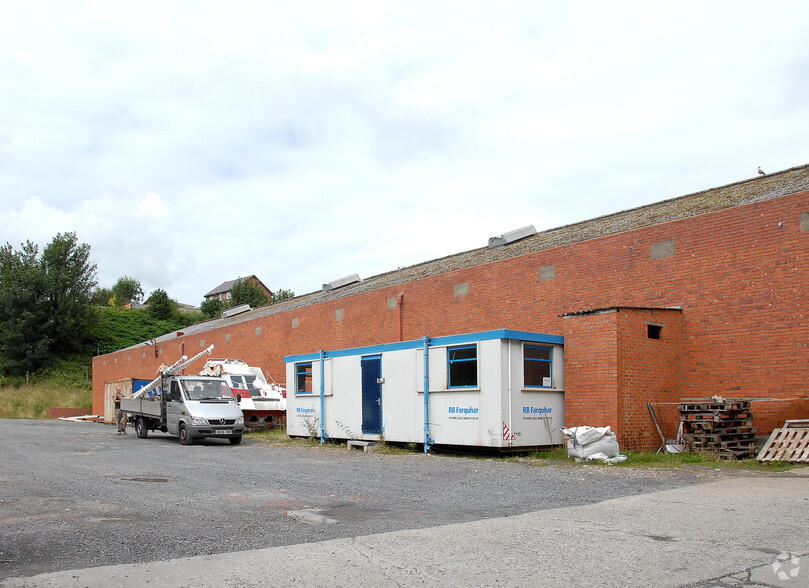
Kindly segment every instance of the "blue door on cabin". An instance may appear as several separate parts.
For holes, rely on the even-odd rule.
[[[368,434],[382,434],[381,399],[381,355],[361,357],[362,391],[362,432]]]

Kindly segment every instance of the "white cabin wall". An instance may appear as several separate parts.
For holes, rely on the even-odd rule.
[[[386,440],[394,442],[411,443],[422,443],[424,439],[423,425],[424,419],[423,393],[418,392],[423,386],[423,349],[410,349],[406,350],[386,352],[382,354],[381,371],[385,381],[382,385],[382,405],[383,433]]]
[[[478,362],[478,384],[475,388],[447,389],[447,345],[429,347],[429,426],[431,439],[437,444],[503,448],[563,443],[560,431],[564,423],[564,359],[562,345],[547,345],[553,348],[552,388],[525,388],[523,371],[523,342],[516,340],[489,339],[476,342]],[[423,347],[368,354],[381,356],[381,392],[383,436],[391,442],[422,443],[424,439],[424,360]],[[377,440],[381,435],[363,435],[362,430],[362,355],[328,358],[325,363],[325,430],[329,438]],[[319,434],[320,402],[320,360],[312,360],[313,395],[294,395],[295,362],[287,364],[288,398],[288,426],[290,435],[310,435],[313,421]],[[547,414],[551,418],[547,427],[544,418]]]
[[[333,357],[326,360],[326,366],[330,366],[329,375],[327,382],[332,394],[324,400],[325,422],[325,428],[327,436],[342,439],[361,439],[362,425],[362,383],[361,356]]]
[[[559,345],[549,345],[552,349],[552,388],[529,388],[525,386],[523,363],[523,341],[507,341],[507,346],[511,349],[510,358],[510,367],[512,374],[512,399],[509,426],[515,437],[511,446],[533,446],[557,444],[562,443],[561,429],[564,425],[564,400],[563,347]]]

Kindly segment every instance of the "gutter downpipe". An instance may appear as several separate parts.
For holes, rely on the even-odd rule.
[[[320,425],[320,442],[322,446],[325,442],[325,438],[329,438],[325,432],[325,421],[324,406],[325,386],[324,375],[325,371],[324,367],[326,354],[324,350],[320,350]]]
[[[429,423],[429,339],[426,335],[423,338],[424,383],[424,454],[429,453],[430,448],[434,441],[430,438]]]
[[[508,425],[511,429],[512,421],[512,367],[511,363],[512,349],[511,340],[506,340],[508,352],[508,421]],[[508,446],[511,447],[513,446],[511,437],[508,441]]]
[[[402,319],[402,310],[404,293],[400,293],[397,297],[398,321],[398,339],[400,342],[403,340]]]

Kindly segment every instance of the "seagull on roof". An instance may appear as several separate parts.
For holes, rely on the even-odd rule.
[[[767,174],[762,170],[760,166],[759,165],[757,172],[758,170],[758,174],[763,176]]]

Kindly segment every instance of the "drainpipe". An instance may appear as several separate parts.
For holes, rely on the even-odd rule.
[[[506,340],[508,352],[508,425],[510,429],[513,421],[512,414],[512,370],[511,359],[512,343],[510,340]],[[511,438],[508,441],[508,446],[512,447],[513,444]]]
[[[324,367],[326,354],[323,350],[320,350],[320,424],[320,442],[323,446],[327,437],[325,431],[324,405],[325,387],[324,375],[325,371]]]
[[[434,442],[430,437],[429,426],[429,404],[428,400],[429,394],[429,357],[428,353],[429,349],[429,339],[426,335],[423,339],[424,382],[424,453],[429,453],[430,447]]]
[[[403,340],[402,321],[402,310],[404,293],[400,293],[397,297],[398,321],[398,339],[400,342]]]

